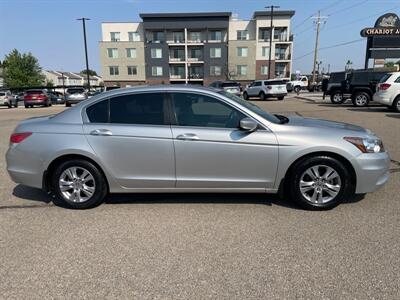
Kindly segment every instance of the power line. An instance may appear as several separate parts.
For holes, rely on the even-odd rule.
[[[369,1],[370,0],[365,0],[358,2],[347,7],[340,9],[329,14],[329,16],[331,16],[335,14],[342,13],[340,12],[347,11],[349,9],[356,7],[365,3]]]
[[[355,43],[360,42],[366,40],[363,38],[355,40],[346,42],[345,42],[320,48],[319,51],[321,51],[325,50],[339,47]],[[314,53],[314,51],[312,51],[300,56],[295,58],[292,60],[297,60],[305,57],[310,55]]]
[[[338,3],[343,1],[344,0],[339,0],[319,10],[323,11],[327,10],[332,7],[337,5]]]

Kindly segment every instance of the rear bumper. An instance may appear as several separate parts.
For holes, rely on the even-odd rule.
[[[388,97],[383,96],[385,95],[381,95],[375,94],[373,97],[373,101],[381,104],[388,105],[392,105],[392,102],[390,98]]]
[[[379,189],[387,182],[389,178],[390,158],[387,152],[382,153],[374,153],[376,154],[369,153],[360,155],[355,161],[355,169],[357,177],[357,182],[356,193],[361,194],[366,193],[373,192]]]
[[[24,104],[27,105],[44,105],[49,101],[47,100],[24,100]]]
[[[279,97],[283,97],[287,96],[287,93],[275,93],[271,94],[266,94],[267,99],[268,98]]]

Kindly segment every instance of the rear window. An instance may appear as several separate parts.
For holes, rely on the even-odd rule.
[[[67,93],[72,94],[79,93],[83,93],[86,91],[83,89],[76,88],[72,89],[67,89]]]
[[[379,82],[382,83],[386,82],[392,75],[393,74],[385,74],[381,79]]]
[[[276,80],[272,81],[264,81],[264,85],[286,85],[285,81],[281,80]]]
[[[345,72],[340,72],[338,73],[331,73],[329,80],[330,83],[340,83],[346,79]]]
[[[29,90],[25,92],[27,93],[26,94],[30,95],[31,94],[39,94],[44,92],[41,90]]]
[[[225,82],[224,84],[223,82],[221,86],[224,87],[239,87],[239,84],[235,82]]]

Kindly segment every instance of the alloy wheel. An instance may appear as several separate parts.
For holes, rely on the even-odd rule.
[[[301,176],[299,185],[302,196],[308,201],[312,203],[324,204],[329,202],[335,199],[339,193],[341,189],[341,179],[337,171],[331,167],[324,165],[316,165],[307,169]]]
[[[368,101],[366,96],[364,95],[357,95],[355,99],[355,101],[358,107],[359,106],[364,106],[367,102]]]
[[[341,94],[335,94],[333,97],[333,99],[335,103],[340,103],[342,100],[343,99],[343,95]]]
[[[95,192],[95,181],[93,175],[86,169],[82,167],[70,167],[63,171],[59,179],[59,186],[61,194],[64,199],[69,202],[76,203],[82,203],[88,201],[92,197]]]

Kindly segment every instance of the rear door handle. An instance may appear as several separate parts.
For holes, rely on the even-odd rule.
[[[97,129],[92,131],[91,130],[90,135],[99,136],[112,136],[112,132],[110,130],[106,129]]]
[[[176,137],[176,139],[180,140],[184,140],[193,141],[199,140],[199,138],[196,134],[190,133],[183,133],[185,134],[181,134]]]

